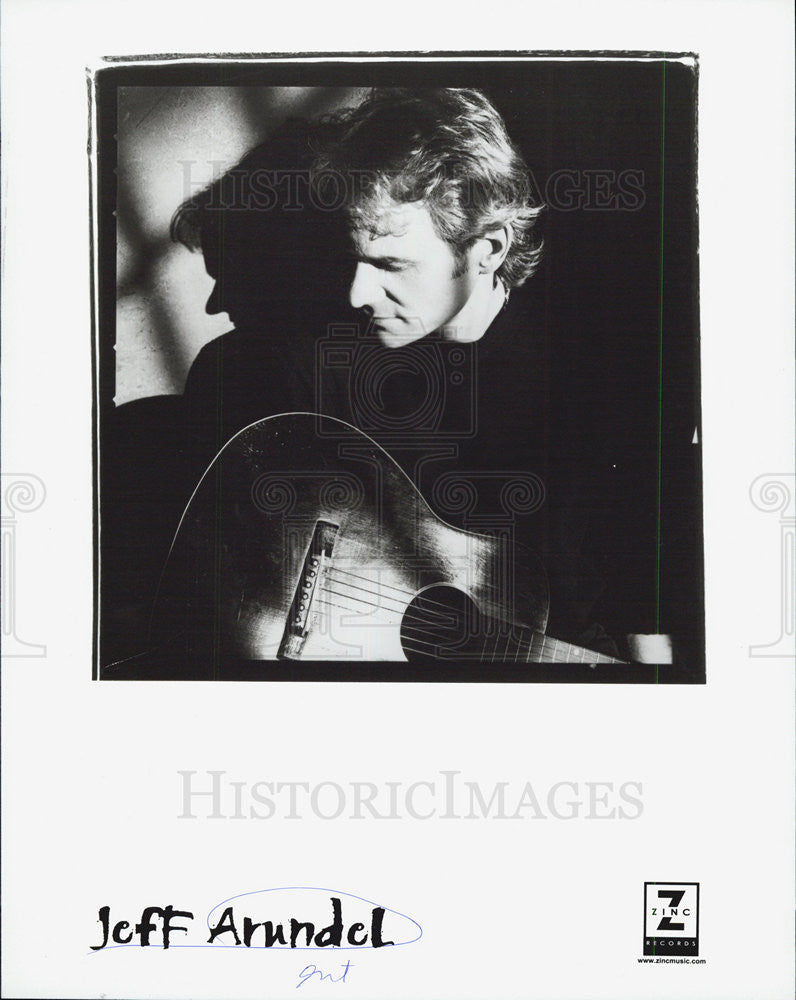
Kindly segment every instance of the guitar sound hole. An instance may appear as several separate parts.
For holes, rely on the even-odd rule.
[[[479,659],[483,646],[484,626],[486,621],[468,595],[452,587],[440,585],[424,590],[414,598],[407,608],[401,624],[401,641],[404,652],[410,663],[424,663],[440,660],[458,660]]]

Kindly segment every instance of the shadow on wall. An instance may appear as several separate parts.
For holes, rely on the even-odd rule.
[[[189,367],[202,346],[232,326],[225,314],[209,316],[204,307],[213,286],[200,254],[192,254],[169,240],[169,226],[173,213],[183,200],[235,164],[250,147],[263,140],[287,117],[311,117],[358,101],[362,89],[267,87],[126,87],[118,92],[118,128],[116,404],[154,395],[181,394]]]

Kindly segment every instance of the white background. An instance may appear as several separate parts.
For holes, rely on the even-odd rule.
[[[47,657],[3,660],[4,734],[4,995],[32,997],[285,997],[294,995],[299,970],[316,955],[189,949],[124,949],[92,955],[98,906],[108,903],[132,920],[143,905],[173,903],[198,915],[234,893],[280,885],[327,885],[385,903],[421,922],[425,937],[412,947],[360,953],[345,984],[304,985],[300,995],[341,997],[788,998],[792,995],[793,661],[749,657],[749,646],[774,641],[781,630],[780,520],[752,505],[748,490],[756,476],[792,470],[793,411],[792,331],[793,219],[792,15],[788,1],[458,6],[448,14],[423,6],[265,4],[7,0],[2,8],[3,192],[3,472],[39,475],[48,492],[40,510],[18,517],[16,571],[3,599],[14,598],[18,636],[47,646]],[[323,50],[580,49],[696,51],[700,56],[700,245],[708,682],[706,687],[381,686],[96,684],[90,681],[92,584],[91,397],[86,68],[104,54]],[[219,769],[240,780],[428,780],[447,767],[487,786],[499,780],[545,788],[559,780],[642,781],[646,811],[635,821],[240,821],[180,820],[178,769]],[[640,966],[644,881],[676,879],[701,882],[701,965]]]

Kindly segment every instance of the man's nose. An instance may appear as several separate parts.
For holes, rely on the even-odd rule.
[[[358,309],[367,307],[374,308],[375,304],[380,301],[383,294],[379,280],[377,269],[370,264],[358,262],[349,292],[349,302],[353,308]]]

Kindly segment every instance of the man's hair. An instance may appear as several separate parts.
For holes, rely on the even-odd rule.
[[[390,207],[396,203],[422,203],[429,211],[437,235],[450,244],[459,262],[467,249],[487,233],[505,225],[511,229],[509,252],[497,273],[508,289],[522,284],[534,271],[541,256],[541,241],[533,229],[543,206],[535,199],[527,166],[509,137],[500,114],[482,93],[473,89],[376,89],[359,105],[334,114],[327,142],[316,140],[317,158],[313,166],[313,177],[322,201],[329,201],[323,187],[346,190],[346,211],[353,226],[384,233]]]

